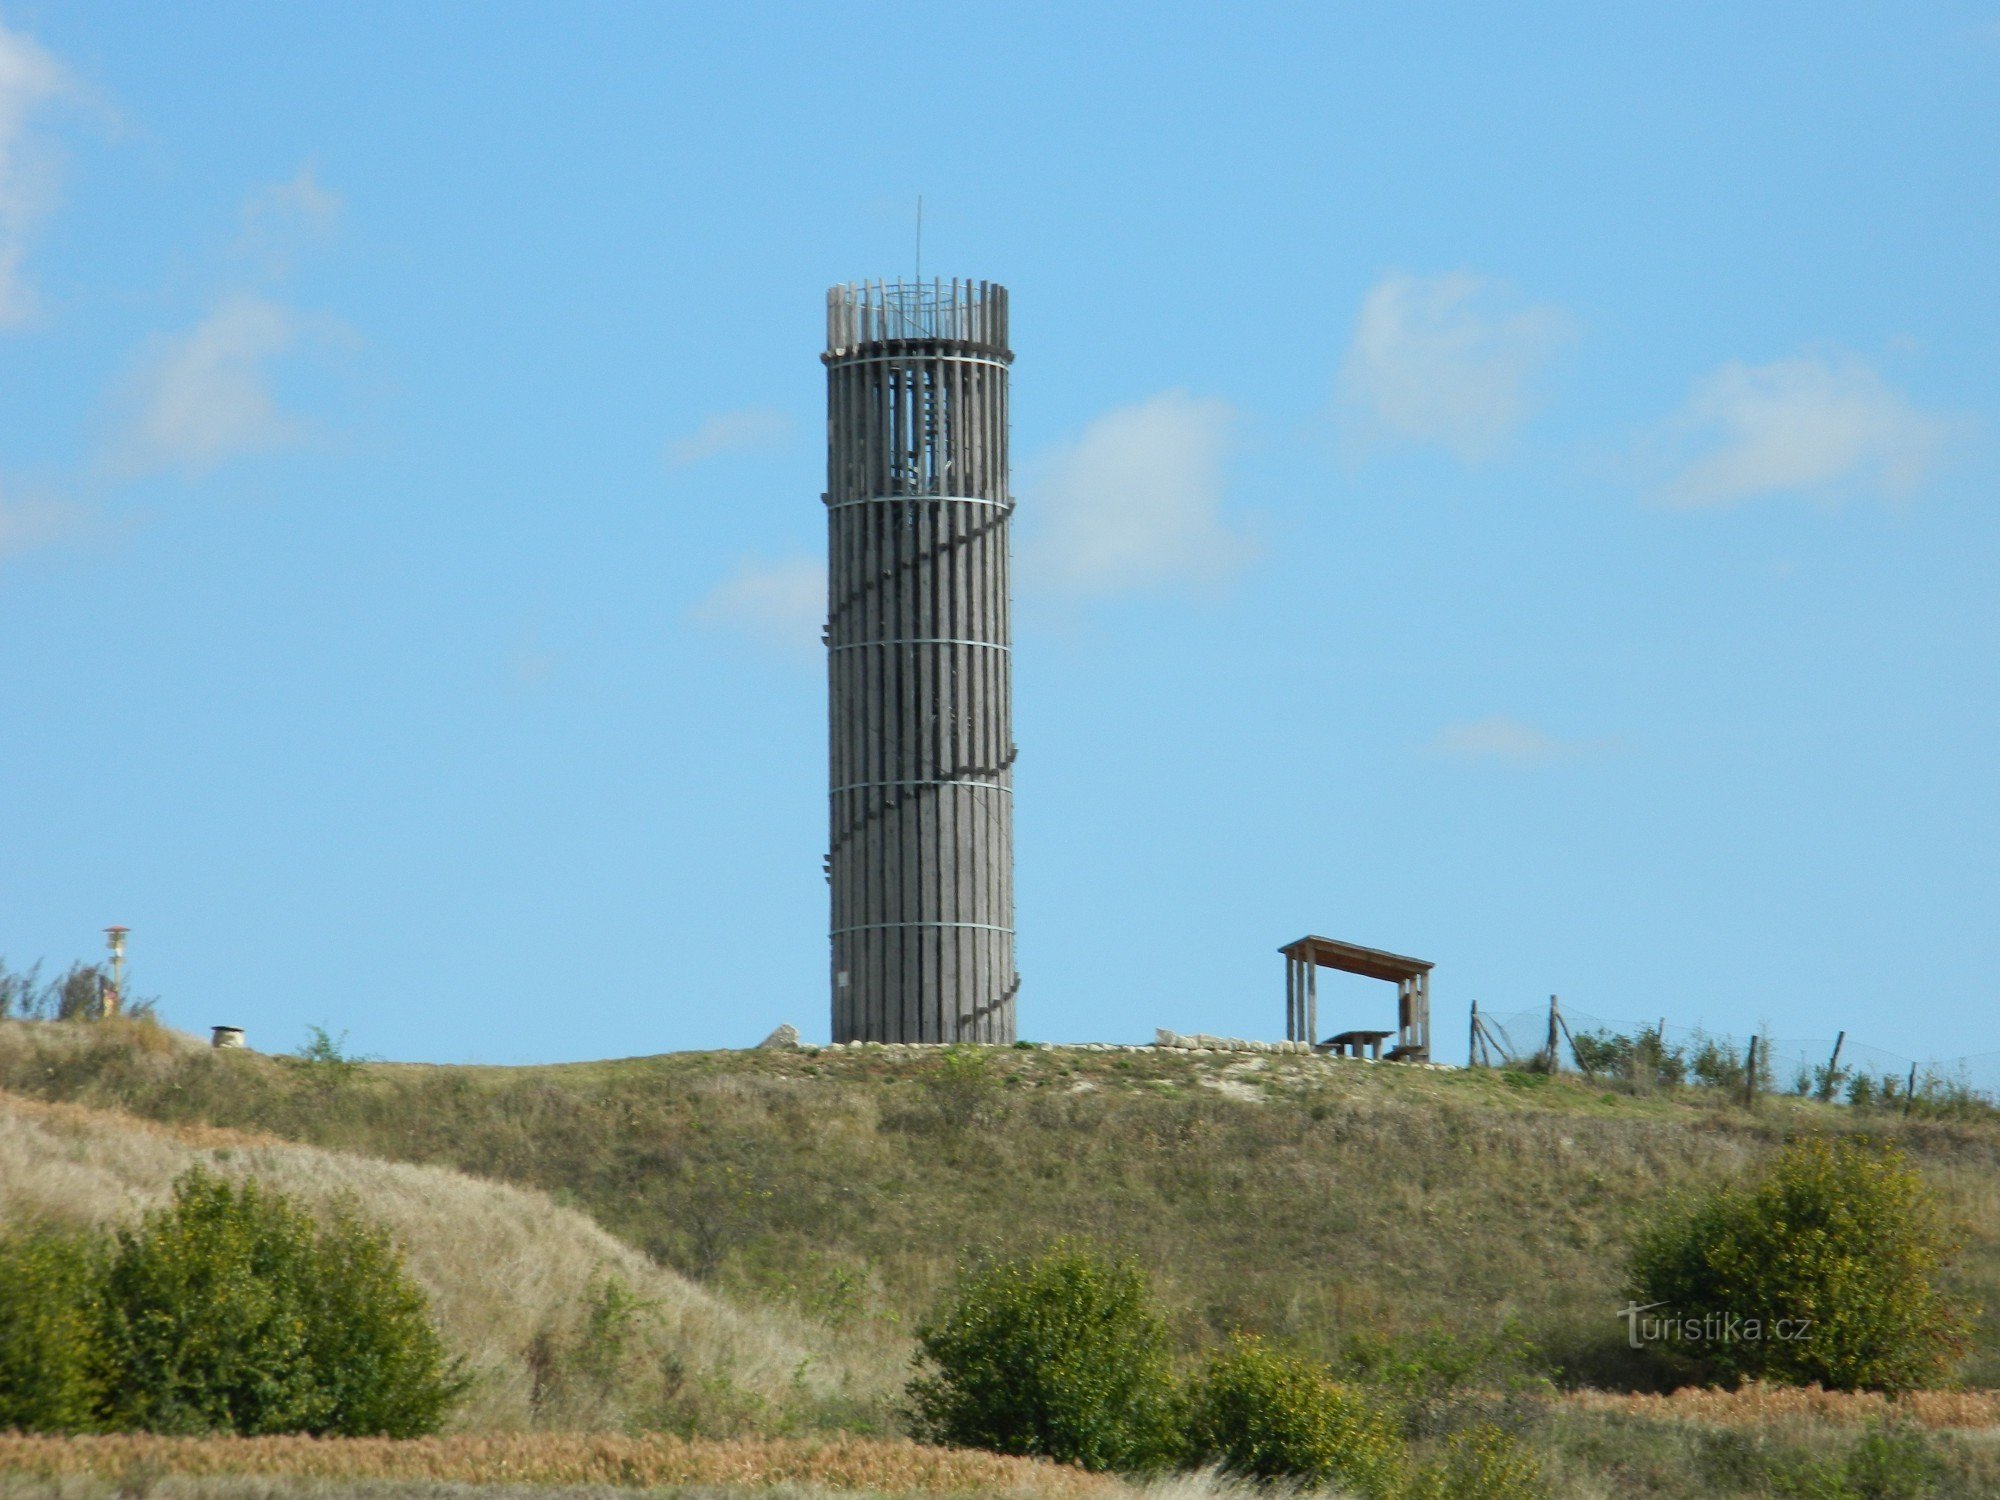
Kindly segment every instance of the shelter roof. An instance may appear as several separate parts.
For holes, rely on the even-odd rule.
[[[1309,935],[1282,946],[1279,951],[1294,959],[1309,960],[1318,965],[1371,978],[1393,981],[1415,978],[1429,972],[1435,966],[1432,962],[1338,941],[1315,935]]]

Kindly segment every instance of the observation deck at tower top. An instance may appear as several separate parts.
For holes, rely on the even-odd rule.
[[[1011,362],[1012,352],[1008,346],[1008,295],[1005,287],[995,283],[955,279],[923,281],[868,281],[835,286],[827,293],[827,349],[823,358],[830,362],[877,344],[946,343],[975,346],[1003,362]]]

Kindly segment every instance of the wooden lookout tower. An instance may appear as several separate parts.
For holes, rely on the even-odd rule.
[[[990,282],[864,282],[830,289],[825,354],[828,385],[828,621],[832,1033],[835,1041],[1011,1043],[1015,1038],[1011,775],[1013,763],[1009,624],[1008,305],[1006,289]]]
[[[1321,1041],[1318,1036],[1316,971],[1323,967],[1397,984],[1396,1041],[1386,1056],[1392,1060],[1430,1061],[1429,1011],[1431,962],[1311,935],[1280,947],[1286,961],[1287,1040],[1312,1042],[1319,1049],[1360,1055],[1365,1046],[1376,1057],[1390,1032],[1350,1029]]]

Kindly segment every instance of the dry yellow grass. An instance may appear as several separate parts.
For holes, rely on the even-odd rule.
[[[1045,1500],[1079,1500],[1125,1492],[1116,1480],[1044,1461],[880,1439],[691,1441],[661,1436],[633,1437],[569,1434],[459,1436],[433,1439],[177,1438],[131,1435],[62,1438],[0,1434],[0,1472],[52,1479],[75,1475],[241,1476],[577,1486],[596,1484],[634,1487],[803,1485],[832,1490],[900,1494],[1010,1493]]]
[[[169,1126],[78,1106],[42,1104],[0,1092],[0,1222],[92,1227],[127,1222],[165,1197],[174,1178],[198,1161],[231,1175],[253,1175],[315,1204],[349,1193],[397,1238],[413,1276],[426,1290],[447,1342],[480,1376],[457,1425],[479,1431],[596,1421],[615,1426],[619,1402],[605,1399],[592,1413],[535,1401],[538,1350],[575,1338],[594,1279],[613,1273],[650,1307],[634,1331],[633,1381],[652,1381],[670,1364],[683,1382],[725,1381],[749,1397],[780,1404],[800,1392],[877,1396],[847,1370],[812,1324],[777,1313],[735,1309],[538,1192],[475,1179],[449,1169],[383,1162],[206,1126]]]
[[[1565,1404],[1576,1410],[1614,1413],[1650,1419],[1693,1421],[1720,1426],[1760,1425],[1778,1419],[1808,1417],[1845,1424],[1863,1424],[1895,1418],[1931,1429],[1978,1430],[2000,1429],[2000,1391],[1917,1391],[1892,1400],[1878,1393],[1828,1391],[1818,1386],[1788,1387],[1752,1383],[1736,1391],[1688,1387],[1663,1396],[1582,1391],[1565,1398]]]

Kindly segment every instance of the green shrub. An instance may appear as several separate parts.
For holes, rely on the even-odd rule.
[[[992,1065],[987,1049],[955,1045],[947,1048],[934,1067],[921,1075],[918,1081],[927,1107],[927,1123],[945,1133],[964,1132],[987,1121],[1001,1104],[1002,1080]]]
[[[1452,1435],[1440,1457],[1421,1468],[1403,1493],[1407,1500],[1540,1500],[1550,1492],[1539,1461],[1525,1445],[1498,1426],[1482,1424]]]
[[[1164,1328],[1142,1272],[1129,1261],[1108,1261],[1080,1248],[1060,1243],[1045,1255],[965,1268],[948,1303],[919,1332],[918,1364],[931,1367],[907,1386],[916,1433],[930,1440],[1018,1455],[1041,1455],[1093,1469],[1143,1469],[1165,1462],[1172,1454],[1172,1388]]]
[[[1647,1030],[1627,1034],[1601,1030],[1577,1033],[1572,1039],[1572,1052],[1580,1068],[1599,1077],[1619,1078],[1642,1087],[1676,1087],[1687,1081],[1688,1063],[1684,1050],[1667,1044],[1660,1032]]]
[[[1943,1465],[1925,1432],[1915,1428],[1888,1426],[1869,1429],[1847,1454],[1842,1477],[1849,1492],[1861,1500],[1919,1500],[1934,1493],[1943,1473]]]
[[[84,1237],[27,1233],[0,1238],[0,1430],[77,1432],[96,1425],[103,1389],[96,1349],[100,1312],[98,1288],[102,1256],[98,1245]]]
[[[405,1437],[435,1431],[468,1382],[445,1357],[420,1291],[408,1281],[388,1236],[340,1208],[323,1228],[302,1208],[251,1180],[235,1186],[197,1167],[176,1182],[172,1202],[118,1237],[104,1274],[99,1357],[109,1395],[106,1416],[111,1427],[167,1432],[306,1433]]]
[[[1661,1305],[1646,1316],[1666,1322],[1680,1352],[1719,1378],[1753,1377],[1794,1384],[1817,1382],[1834,1389],[1904,1390],[1943,1373],[1963,1347],[1969,1316],[1937,1284],[1953,1248],[1929,1190],[1899,1152],[1886,1146],[1810,1139],[1787,1145],[1758,1182],[1724,1186],[1683,1214],[1659,1222],[1640,1236],[1629,1276],[1634,1303]]]
[[[1350,1338],[1338,1373],[1377,1393],[1383,1404],[1397,1414],[1408,1438],[1436,1438],[1505,1414],[1521,1421],[1532,1417],[1553,1394],[1554,1386],[1545,1371],[1547,1356],[1517,1323],[1508,1322],[1491,1333],[1455,1332],[1440,1326],[1396,1335],[1369,1333]]]
[[[109,976],[98,966],[75,962],[62,975],[42,982],[39,962],[24,971],[9,971],[4,960],[0,960],[0,1019],[12,1015],[23,1019],[51,1021],[89,1021],[101,1019],[105,1015],[104,998]]]
[[[1323,1365],[1273,1350],[1254,1337],[1237,1336],[1227,1350],[1214,1354],[1192,1383],[1186,1399],[1186,1447],[1189,1460],[1258,1481],[1284,1480],[1316,1488],[1334,1483],[1366,1497],[1398,1494],[1403,1480],[1403,1446],[1393,1421],[1375,1409],[1357,1389],[1337,1382]]]

